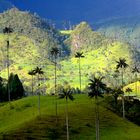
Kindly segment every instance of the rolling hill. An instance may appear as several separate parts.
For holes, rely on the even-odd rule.
[[[66,139],[65,118],[65,100],[58,100],[58,122],[56,126],[56,124],[54,100],[54,96],[41,96],[41,116],[38,116],[37,109],[37,97],[33,96],[35,97],[30,97],[9,103],[1,104],[0,109],[1,114],[0,117],[0,138],[10,140],[11,138],[16,140],[17,139],[49,139],[47,140],[54,139]],[[69,113],[70,135],[70,139],[75,140],[79,139],[81,140],[90,139],[95,139],[95,124],[94,101],[89,99],[88,99],[87,95],[74,95],[75,101],[68,103],[69,109]],[[100,108],[100,139],[103,140],[113,139],[116,140],[120,139],[121,140],[139,140],[140,134],[139,135],[140,127],[126,120],[124,120],[115,114],[105,108],[100,104],[99,110]],[[100,103],[101,104],[103,100],[101,100]]]

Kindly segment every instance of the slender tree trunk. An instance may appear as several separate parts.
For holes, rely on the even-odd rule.
[[[40,116],[40,92],[39,85],[40,87],[39,78],[39,73],[38,76],[38,112]]]
[[[99,110],[98,101],[98,97],[95,97],[95,113],[96,117],[95,115],[95,120],[96,134],[96,140],[99,140]]]
[[[32,97],[33,95],[33,74],[32,76]]]
[[[57,75],[56,71],[57,73],[56,64],[56,55],[55,57],[55,93],[56,99],[55,104],[56,116],[56,121],[57,119],[57,97],[56,88],[57,84],[56,86],[57,81],[56,77]]]
[[[123,117],[125,120],[125,97],[123,92],[122,101],[122,105],[123,113]],[[124,69],[122,69],[122,92],[123,90],[124,82],[123,81],[123,77]]]
[[[68,115],[68,100],[66,98],[66,122],[67,134],[67,140],[69,140],[69,128]]]
[[[80,94],[81,92],[81,63],[80,65],[81,61],[80,63],[80,57],[79,59],[79,77],[80,89]]]
[[[137,73],[135,73],[135,77],[136,81],[135,83],[136,95],[137,97]]]
[[[9,66],[9,39],[7,42],[7,70],[8,78],[7,76],[8,80],[7,86],[8,98],[9,103],[11,99],[10,100],[11,96],[10,98],[10,91],[9,78],[10,73]]]

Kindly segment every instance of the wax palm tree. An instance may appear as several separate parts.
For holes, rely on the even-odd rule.
[[[124,91],[130,95],[131,92],[132,94],[133,90],[132,89],[128,87],[129,88],[124,89],[126,90]]]
[[[13,31],[13,29],[9,27],[5,27],[3,30],[3,33],[8,35],[7,44],[7,70],[8,80],[10,75],[9,64],[9,47],[10,45],[9,36]],[[10,97],[10,92],[9,81],[7,84],[8,100],[10,101],[11,100]]]
[[[72,95],[73,92],[72,89],[68,88],[64,89],[63,88],[63,93],[62,95],[61,93],[59,98],[61,99],[65,98],[66,100],[66,107],[65,112],[66,110],[65,114],[66,112],[66,121],[67,135],[67,140],[69,140],[69,129],[68,116],[68,99],[69,99],[73,101],[74,99]]]
[[[55,75],[54,82],[55,88],[54,89],[54,93],[56,97],[57,95],[56,91],[57,81],[57,60],[59,52],[59,49],[57,47],[53,47],[50,52],[53,58],[54,58],[54,62],[53,62],[55,66],[55,73],[54,77]],[[57,116],[57,98],[56,100],[56,118]]]
[[[124,83],[124,73],[125,69],[129,66],[126,62],[126,59],[124,58],[119,58],[119,61],[116,61],[117,65],[116,64],[116,69],[121,69],[122,85],[122,89],[123,91]],[[123,115],[123,118],[125,118],[125,110],[124,97],[124,93],[122,99]]]
[[[138,81],[137,77],[140,72],[137,66],[136,66],[132,69],[132,73],[136,76],[135,77],[136,82],[135,83],[136,95],[137,97],[137,91],[138,93],[137,88],[137,79]]]
[[[99,108],[98,97],[103,97],[103,94],[107,92],[108,90],[107,85],[102,82],[103,78],[104,77],[100,77],[98,78],[94,77],[93,79],[90,79],[90,83],[87,85],[89,85],[89,89],[88,96],[91,98],[95,98],[95,109],[96,121],[95,119],[96,127],[96,140],[99,140]]]
[[[44,72],[42,69],[42,68],[37,67],[32,71],[36,72],[34,73],[37,74],[38,84],[38,112],[40,116],[40,90],[39,92],[40,84],[39,79],[40,77],[39,76],[45,73]]]
[[[32,70],[27,73],[32,76],[32,96],[33,94],[33,87],[34,77],[35,73],[36,75],[35,70]]]
[[[76,52],[75,57],[79,59],[79,78],[80,90],[81,92],[81,58],[85,57],[83,54],[83,52]]]

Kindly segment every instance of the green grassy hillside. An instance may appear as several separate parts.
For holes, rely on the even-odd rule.
[[[33,96],[35,97],[30,97],[26,98],[16,101],[10,103],[0,104],[0,113],[1,111],[0,120],[0,138],[11,139],[46,139],[51,140],[49,139],[54,139],[54,134],[58,135],[58,139],[66,139],[65,118],[65,100],[58,100],[58,124],[56,125],[54,97],[41,96],[41,115],[39,118],[37,111],[37,97]],[[70,139],[75,140],[79,139],[80,140],[95,139],[95,116],[94,109],[95,105],[93,100],[88,99],[87,95],[75,95],[75,101],[69,103],[69,112],[70,134]],[[111,139],[118,140],[139,140],[140,134],[139,135],[140,127],[126,120],[124,120],[110,111],[100,105],[100,140],[113,140]],[[102,100],[101,99],[100,104],[101,104]]]

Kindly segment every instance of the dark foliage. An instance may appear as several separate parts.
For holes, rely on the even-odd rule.
[[[17,74],[15,74],[15,75],[11,73],[8,81],[9,82],[9,86],[10,90],[11,100],[17,99],[23,97],[24,95],[24,89],[22,84]]]

